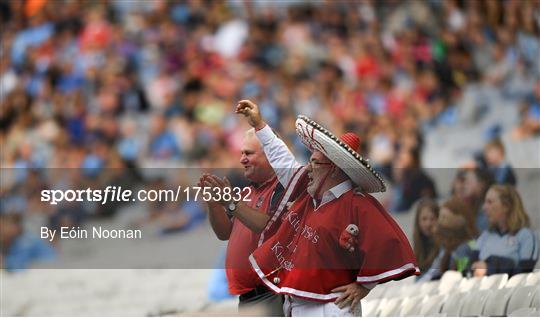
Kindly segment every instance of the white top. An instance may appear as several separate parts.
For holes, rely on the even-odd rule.
[[[302,167],[302,165],[296,161],[295,157],[284,142],[276,136],[270,127],[267,124],[265,127],[257,131],[256,130],[256,135],[261,143],[266,156],[270,164],[274,170],[279,181],[286,188],[297,169]]]

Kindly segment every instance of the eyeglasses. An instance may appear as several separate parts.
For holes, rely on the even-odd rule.
[[[333,163],[329,161],[323,162],[322,162],[315,160],[310,160],[309,163],[310,164],[312,168],[316,168],[321,166],[330,165]]]

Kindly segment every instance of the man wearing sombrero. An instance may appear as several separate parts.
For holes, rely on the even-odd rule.
[[[386,191],[383,180],[358,153],[359,139],[354,133],[347,133],[338,139],[330,132],[305,116],[299,116],[296,122],[296,130],[302,141],[312,152],[309,164],[305,166],[298,164],[287,147],[263,121],[257,105],[250,101],[244,100],[239,102],[236,112],[244,115],[255,129],[265,153],[279,180],[286,188],[284,198],[272,218],[281,218],[282,223],[276,234],[258,247],[250,257],[252,267],[264,284],[274,292],[287,295],[284,307],[285,313],[294,316],[347,316],[361,314],[359,303],[376,284],[420,274],[414,254],[406,237],[393,219],[369,193]]]

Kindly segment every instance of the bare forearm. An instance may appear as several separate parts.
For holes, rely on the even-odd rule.
[[[242,223],[252,231],[256,233],[259,233],[263,231],[269,219],[269,216],[259,210],[255,209],[249,207],[243,203],[239,203],[238,207],[234,212],[234,216],[239,219]]]
[[[223,240],[228,240],[232,229],[232,224],[225,212],[225,209],[221,205],[215,204],[207,204],[207,208],[209,217],[210,224],[218,239]]]

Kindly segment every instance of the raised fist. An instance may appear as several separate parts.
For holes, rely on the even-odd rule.
[[[247,119],[249,124],[255,129],[259,129],[263,128],[265,124],[260,113],[258,105],[249,100],[242,100],[238,102],[235,113],[244,115]]]

